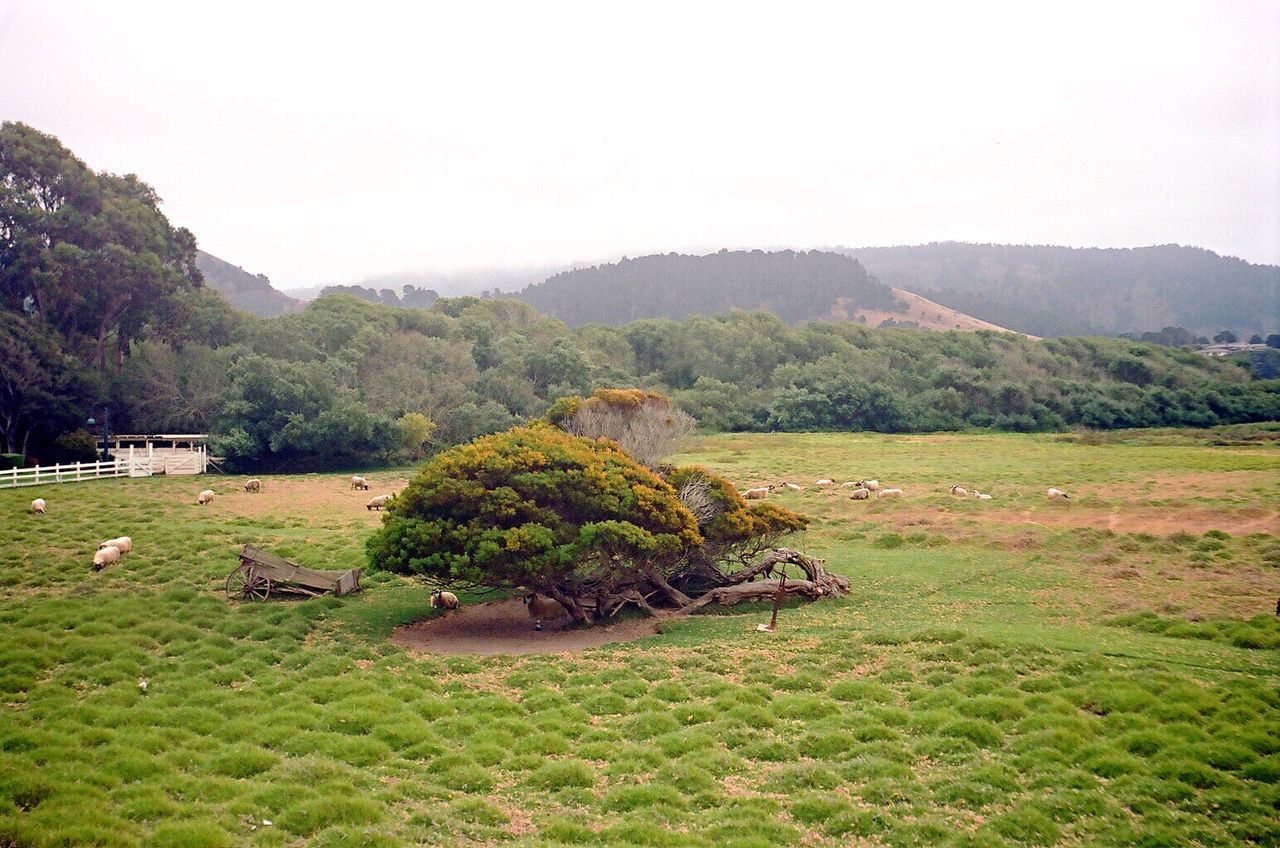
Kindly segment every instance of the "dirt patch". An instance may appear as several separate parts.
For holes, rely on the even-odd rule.
[[[368,491],[351,489],[347,478],[336,478],[326,475],[307,476],[300,478],[264,476],[261,493],[247,493],[242,489],[245,478],[229,477],[210,486],[215,492],[215,498],[206,509],[212,514],[260,519],[266,518],[287,519],[349,514],[353,519],[365,521],[371,526],[377,526],[381,519],[382,511],[366,509],[366,503],[375,495],[400,492],[407,484],[407,479],[401,476],[381,475],[367,475],[371,486]],[[190,499],[194,504],[194,492]]]
[[[578,652],[605,645],[633,641],[659,633],[661,624],[671,616],[642,619],[628,619],[615,624],[580,628],[554,624],[544,625],[543,631],[535,631],[524,605],[518,597],[471,606],[397,629],[391,638],[394,643],[412,650],[443,654],[517,655],[521,654]]]

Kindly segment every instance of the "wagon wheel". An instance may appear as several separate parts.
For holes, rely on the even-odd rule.
[[[227,577],[226,590],[228,597],[233,599],[263,601],[267,598],[272,587],[271,580],[253,565],[242,564]]]

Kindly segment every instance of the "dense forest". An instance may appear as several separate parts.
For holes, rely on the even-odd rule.
[[[819,251],[723,251],[703,256],[672,254],[648,256],[563,272],[523,290],[518,296],[543,312],[574,326],[588,323],[621,324],[644,318],[680,318],[723,313],[735,308],[767,310],[789,323],[828,316],[839,298],[867,309],[901,308],[888,287],[871,278],[855,259]]]
[[[858,259],[873,274],[888,285],[903,288],[955,309],[1011,329],[1042,336],[1142,333],[1173,325],[1188,328],[1194,335],[1211,337],[1225,328],[1243,338],[1280,332],[1280,267],[1253,264],[1198,248],[1173,245],[1125,249],[1111,249],[947,243],[912,246],[839,250]]]
[[[724,314],[571,327],[521,301],[469,297],[436,299],[428,310],[375,303],[344,295],[323,296],[300,312],[264,319],[235,309],[201,282],[194,237],[165,220],[154,192],[135,177],[92,172],[51,137],[15,123],[0,128],[0,450],[47,462],[92,454],[92,436],[79,428],[105,404],[118,432],[209,432],[229,468],[291,470],[419,457],[432,449],[503,429],[545,412],[555,399],[604,387],[637,386],[665,392],[709,429],[930,431],[982,427],[1020,430],[1210,424],[1280,419],[1280,381],[1255,379],[1247,367],[1180,349],[1125,339],[1065,338],[1035,341],[1013,334],[877,330],[853,323],[813,321],[797,328],[771,312],[733,310]],[[829,254],[771,254],[782,267],[830,267],[828,297],[849,279],[879,291],[855,262]],[[717,261],[736,264],[745,254],[724,254]]]

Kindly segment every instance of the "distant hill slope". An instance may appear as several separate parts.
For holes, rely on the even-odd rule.
[[[573,325],[589,323],[620,324],[643,318],[682,318],[693,314],[716,315],[735,308],[768,310],[787,322],[827,316],[838,300],[867,309],[902,310],[889,287],[873,280],[857,260],[830,252],[760,251],[723,251],[703,256],[672,254],[648,256],[559,273],[517,295],[543,312]]]
[[[232,306],[261,317],[272,317],[298,311],[304,306],[301,302],[274,289],[265,275],[253,275],[236,266],[203,251],[198,251],[196,265],[204,275],[206,286],[223,294]]]
[[[987,330],[999,332],[1016,332],[1002,326],[976,318],[903,289],[892,288],[893,296],[907,306],[903,312],[859,308],[839,300],[831,310],[830,317],[837,320],[854,320],[872,327],[878,327],[887,322],[891,326],[904,326],[933,331],[946,331],[955,330],[968,331]],[[1031,334],[1032,339],[1041,338]]]
[[[1049,246],[1015,246],[948,242],[929,245],[837,250],[858,259],[870,273],[888,285],[903,288],[979,318],[1014,329],[1043,336],[1139,333],[1177,325],[1207,337],[1226,328],[1243,337],[1280,331],[1280,266],[1257,265],[1199,248],[1173,245],[1123,249],[1073,248]]]

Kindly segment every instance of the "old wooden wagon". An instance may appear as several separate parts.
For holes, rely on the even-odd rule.
[[[227,577],[226,590],[231,599],[264,601],[273,593],[287,593],[313,597],[331,592],[339,597],[359,590],[360,569],[336,570],[318,570],[306,568],[270,552],[245,544],[239,553],[240,565]]]

